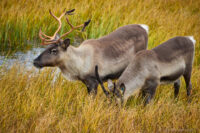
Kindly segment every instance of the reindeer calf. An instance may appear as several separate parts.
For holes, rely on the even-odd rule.
[[[192,87],[191,82],[191,74],[195,48],[195,41],[193,37],[184,37],[178,36],[180,37],[175,37],[154,48],[150,50],[144,50],[137,53],[131,62],[119,78],[116,84],[109,81],[108,86],[110,92],[106,91],[101,81],[101,75],[99,76],[98,72],[98,68],[96,65],[96,76],[102,87],[102,88],[108,97],[111,91],[122,103],[127,101],[128,97],[132,95],[136,90],[140,89],[144,98],[145,96],[145,105],[148,104],[153,97],[155,93],[156,89],[159,84],[174,83],[174,94],[176,98],[178,94],[180,86],[180,77],[183,76],[186,84],[187,96],[189,96],[191,92]]]

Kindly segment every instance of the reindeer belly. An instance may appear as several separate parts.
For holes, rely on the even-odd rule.
[[[109,79],[115,79],[119,78],[122,73],[123,73],[124,69],[120,69],[122,70],[116,71],[116,72],[105,75],[102,80],[105,81],[107,81]]]
[[[160,78],[160,80],[161,84],[172,83],[174,82],[182,76],[184,72],[184,69],[180,69],[175,72],[168,75],[165,75]]]
[[[122,60],[109,61],[105,61],[103,64],[99,65],[99,74],[102,79],[102,80],[106,81],[108,79],[116,79],[120,77],[123,72],[126,68],[129,63],[129,60],[125,59]]]
[[[172,62],[171,64],[166,64],[162,66],[162,73],[160,79],[161,84],[172,83],[179,79],[184,73],[185,69],[185,64],[183,60],[181,62],[180,60],[176,62]]]

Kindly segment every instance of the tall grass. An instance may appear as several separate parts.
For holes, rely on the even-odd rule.
[[[107,1],[97,0],[84,0],[80,1],[76,0],[67,0],[56,1],[42,0],[44,1],[36,0],[8,0],[0,0],[0,7],[0,35],[1,51],[3,51],[7,48],[12,50],[18,48],[18,49],[32,46],[33,44],[29,41],[38,40],[38,32],[40,28],[48,34],[53,34],[53,33],[57,27],[57,23],[49,14],[48,10],[51,9],[57,16],[62,12],[64,8],[69,9],[76,9],[76,14],[70,17],[70,19],[74,25],[82,23],[90,18],[93,20],[86,30],[87,38],[97,38],[107,34],[119,27],[125,25],[143,23],[149,25],[150,29],[149,40],[149,48],[152,48],[174,36],[181,35],[193,35],[197,41],[196,49],[197,53],[196,53],[198,60],[194,61],[199,64],[200,62],[199,44],[200,34],[200,19],[199,15],[200,11],[200,1],[198,0],[126,0],[111,0]],[[69,26],[64,23],[60,34],[69,29]],[[72,39],[76,34],[75,32],[68,37]]]
[[[38,74],[35,74],[31,71],[24,71],[23,67],[16,66],[9,70],[1,69],[0,72],[0,132],[68,132],[66,133],[75,132],[114,132],[112,133],[124,132],[196,132],[200,131],[200,102],[199,98],[200,94],[199,84],[200,80],[200,70],[196,68],[194,69],[192,79],[193,88],[189,104],[186,94],[185,84],[182,79],[182,83],[178,99],[174,99],[173,94],[174,90],[172,85],[167,85],[158,87],[154,100],[147,106],[143,107],[142,100],[136,97],[132,97],[124,108],[120,108],[114,104],[109,104],[100,88],[98,89],[99,93],[95,99],[87,95],[86,88],[81,82],[68,82],[60,75],[56,81],[52,82],[54,75],[54,71],[49,69],[44,70]]]

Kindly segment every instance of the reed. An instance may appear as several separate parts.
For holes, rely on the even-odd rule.
[[[199,15],[200,11],[200,1],[196,0],[162,0],[164,1],[156,0],[118,0],[119,1],[113,0],[106,1],[98,0],[95,1],[91,0],[84,0],[80,1],[76,0],[59,1],[39,0],[8,0],[1,0],[0,3],[1,8],[0,9],[1,14],[0,17],[0,33],[1,53],[6,49],[12,50],[28,48],[39,44],[38,32],[40,28],[48,34],[53,34],[57,26],[57,22],[50,17],[48,10],[50,9],[58,15],[62,12],[64,8],[69,9],[76,9],[76,14],[70,17],[70,19],[74,25],[82,23],[90,18],[92,19],[91,24],[87,27],[86,32],[82,34],[77,35],[85,38],[83,39],[98,38],[109,33],[117,28],[124,25],[141,23],[149,25],[150,30],[149,39],[149,48],[152,48],[173,37],[179,35],[193,35],[197,41],[196,49],[196,59],[195,63],[200,64],[200,49],[199,45],[200,31],[200,19]],[[60,33],[62,33],[69,29],[69,25],[64,24]],[[68,36],[72,41],[76,35],[77,37],[76,31]]]

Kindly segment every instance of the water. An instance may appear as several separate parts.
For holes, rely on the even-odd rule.
[[[45,69],[40,69],[40,70],[34,67],[33,62],[34,59],[39,56],[40,53],[41,55],[42,50],[43,52],[45,48],[33,48],[33,49],[26,52],[25,53],[21,52],[16,52],[14,55],[6,57],[4,56],[0,56],[0,67],[3,66],[4,66],[8,69],[12,67],[14,65],[16,65],[16,63],[23,66],[23,68],[25,68],[24,72],[27,71],[31,70],[32,72],[33,73],[28,76],[31,77],[35,75],[33,74],[38,74],[43,70]],[[55,68],[54,71],[51,72],[55,75],[51,83],[52,83],[52,85],[54,84],[60,73],[60,70],[57,68]]]
[[[24,66],[27,70],[29,70],[33,68],[33,60],[40,54],[41,54],[42,51],[44,51],[44,48],[33,48],[33,49],[26,52],[25,53],[21,52],[16,52],[14,55],[6,57],[4,56],[0,56],[0,66],[4,65],[5,66],[8,68],[13,67],[11,66],[15,65],[15,63],[17,63]]]

